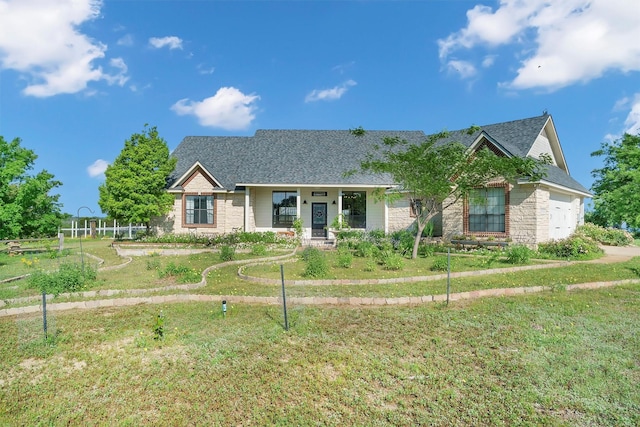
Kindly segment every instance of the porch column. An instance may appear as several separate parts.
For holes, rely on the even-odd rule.
[[[296,216],[297,218],[301,218],[301,190],[302,189],[298,188],[295,190],[297,191],[296,202]]]
[[[342,207],[342,189],[340,188],[338,188],[338,199],[337,203],[338,215],[340,226],[342,222],[342,215],[341,215],[343,210]]]
[[[384,203],[384,231],[386,235],[389,231],[389,213],[388,198],[385,198]]]
[[[246,232],[250,232],[249,227],[250,223],[249,219],[250,207],[250,189],[249,187],[245,187],[244,204],[244,231]]]

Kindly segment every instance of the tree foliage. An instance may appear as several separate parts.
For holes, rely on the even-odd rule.
[[[469,194],[470,190],[484,186],[490,181],[500,179],[511,181],[519,177],[528,177],[535,182],[544,175],[541,166],[550,160],[544,156],[542,160],[526,158],[498,156],[485,147],[470,154],[465,146],[458,142],[442,142],[450,136],[446,131],[429,136],[427,140],[417,145],[396,137],[387,137],[368,154],[360,166],[362,171],[390,175],[397,187],[387,191],[378,192],[378,197],[387,197],[393,200],[408,196],[416,212],[417,234],[413,245],[412,258],[416,258],[420,239],[427,223],[432,220],[439,211],[445,209]],[[467,132],[471,134],[477,131],[477,127],[471,127]]]
[[[21,141],[18,137],[9,143],[0,135],[0,239],[31,238],[55,235],[62,217],[59,195],[49,195],[50,191],[63,184],[54,179],[54,175],[44,170],[33,176],[28,173],[32,169],[37,158],[35,152],[20,145]]]
[[[175,167],[176,159],[170,156],[169,150],[165,140],[160,137],[155,126],[148,128],[146,124],[142,133],[134,133],[125,143],[124,147],[114,163],[108,166],[105,172],[106,180],[99,188],[99,205],[102,211],[108,214],[111,218],[124,222],[149,224],[152,217],[164,215],[171,209],[173,202],[173,196],[166,192],[167,178]]]
[[[633,228],[640,228],[640,135],[625,134],[621,139],[613,142],[603,142],[600,149],[590,154],[596,157],[604,157],[604,164],[602,168],[593,170],[592,174],[595,179],[592,189],[594,193],[594,212],[593,217],[598,219],[599,224],[605,226],[615,226],[619,227],[624,223]]]

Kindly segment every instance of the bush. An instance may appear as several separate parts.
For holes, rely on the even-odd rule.
[[[420,243],[419,247],[418,248],[418,255],[422,257],[430,257],[434,255],[435,251],[435,246],[431,244],[424,243]]]
[[[364,271],[369,272],[375,271],[376,267],[376,263],[375,260],[371,259],[367,259],[365,262]]]
[[[188,273],[190,269],[187,266],[177,265],[173,262],[170,262],[164,269],[158,270],[158,274],[159,278],[172,277],[179,276]]]
[[[404,258],[400,254],[391,252],[393,253],[386,253],[382,258],[382,265],[385,270],[401,270],[404,266]]]
[[[337,255],[337,263],[338,267],[345,268],[351,268],[353,261],[353,255],[349,249],[339,249]]]
[[[431,271],[447,271],[448,269],[448,260],[447,256],[436,256],[434,259],[432,264],[430,268]]]
[[[227,261],[231,261],[235,259],[235,246],[225,245],[220,248],[220,260],[224,262]]]
[[[251,248],[251,255],[256,256],[265,256],[267,253],[267,249],[266,245],[262,244],[253,244]]]
[[[304,277],[317,278],[321,278],[326,276],[329,271],[329,267],[326,259],[325,254],[316,248],[306,248],[303,252],[303,258],[306,262],[306,266],[303,275]]]
[[[30,287],[39,289],[40,292],[57,295],[68,292],[77,292],[87,290],[95,280],[97,276],[96,270],[90,266],[84,265],[84,271],[80,264],[65,263],[60,265],[58,272],[48,272],[38,271],[29,276],[28,282]]]
[[[320,256],[321,254],[319,249],[311,246],[308,246],[302,251],[301,256],[302,260],[306,262],[310,259],[317,256]]]
[[[374,258],[377,254],[378,248],[371,242],[366,240],[358,241],[355,247],[355,255],[358,257],[369,258]]]
[[[411,232],[407,230],[402,230],[394,232],[391,236],[391,240],[394,249],[404,255],[412,252],[415,240],[415,236]]]
[[[540,253],[559,258],[569,259],[574,258],[588,258],[596,254],[600,254],[603,252],[595,240],[587,237],[573,234],[574,235],[564,239],[539,244],[538,250]]]
[[[632,234],[624,230],[613,228],[606,228],[598,225],[587,223],[577,228],[575,234],[581,236],[590,238],[604,245],[617,246],[626,246],[632,244],[634,240]]]
[[[527,247],[523,245],[514,245],[508,247],[506,251],[506,258],[508,263],[515,264],[524,264],[528,262],[531,258],[533,251]]]

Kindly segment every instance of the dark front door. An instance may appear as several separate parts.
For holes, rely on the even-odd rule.
[[[312,203],[312,237],[319,237],[326,238],[327,214],[327,203]]]

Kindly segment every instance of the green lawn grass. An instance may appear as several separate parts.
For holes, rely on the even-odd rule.
[[[283,331],[281,308],[229,303],[227,318],[222,318],[219,305],[196,303],[54,313],[58,336],[47,346],[39,339],[24,339],[26,324],[37,330],[38,318],[0,318],[0,425],[374,425],[459,425],[556,425],[635,426],[640,424],[640,313],[640,284],[602,290],[562,292],[455,302],[447,307],[435,304],[413,307],[374,308],[330,307],[289,307],[290,332]],[[164,340],[153,340],[152,323],[161,309],[166,318]]]

